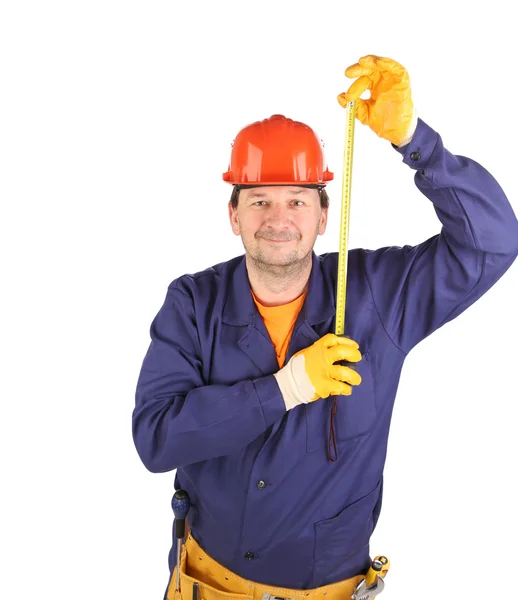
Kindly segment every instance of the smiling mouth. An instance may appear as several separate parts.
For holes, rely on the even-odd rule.
[[[278,243],[285,243],[289,242],[294,241],[298,238],[294,237],[286,238],[270,238],[266,236],[259,236],[259,237],[267,242]]]

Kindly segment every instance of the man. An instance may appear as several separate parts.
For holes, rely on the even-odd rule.
[[[327,226],[327,199],[324,187],[333,176],[325,167],[320,142],[310,127],[278,115],[247,126],[237,135],[225,181],[235,186],[228,209],[232,231],[242,238],[246,254],[196,274],[181,276],[170,284],[164,303],[151,325],[151,342],[138,380],[133,425],[135,445],[144,464],[152,473],[177,469],[175,485],[187,490],[192,504],[188,517],[190,528],[182,558],[182,596],[189,596],[197,580],[204,600],[241,597],[259,600],[265,594],[297,598],[312,589],[311,596],[323,600],[347,599],[370,566],[369,541],[380,513],[386,451],[391,415],[402,365],[411,348],[476,301],[506,272],[518,254],[518,220],[498,183],[482,166],[467,158],[453,155],[443,147],[441,137],[415,114],[407,70],[391,59],[368,55],[344,72],[355,80],[347,92],[337,97],[342,105],[355,99],[358,119],[391,144],[415,174],[415,185],[433,204],[442,225],[440,233],[416,246],[350,250],[348,267],[346,337],[334,336],[337,253],[315,256],[312,246]],[[176,540],[170,555],[170,571],[175,567]],[[174,598],[173,577],[166,596]],[[358,98],[368,88],[371,94],[368,100]]]

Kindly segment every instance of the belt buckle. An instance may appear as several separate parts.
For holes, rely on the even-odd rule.
[[[296,600],[293,598],[286,598],[273,595],[268,593],[264,593],[262,596],[262,600]]]

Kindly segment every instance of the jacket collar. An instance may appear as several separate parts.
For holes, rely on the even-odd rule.
[[[228,274],[229,282],[226,288],[227,298],[223,310],[222,318],[225,323],[232,325],[248,325],[254,323],[259,314],[252,296],[246,265],[245,254],[232,261]],[[329,281],[325,280],[320,258],[312,251],[312,266],[309,279],[307,295],[300,314],[301,320],[311,326],[327,320],[335,314],[335,295]]]

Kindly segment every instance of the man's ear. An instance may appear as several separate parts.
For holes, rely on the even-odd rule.
[[[228,206],[229,218],[232,230],[235,235],[240,235],[239,219],[238,217],[237,210],[238,209],[234,210],[230,201],[229,200]]]
[[[328,213],[328,208],[324,208],[326,209],[322,209],[320,218],[319,223],[319,227],[318,231],[319,235],[323,235],[325,233],[327,225]]]

